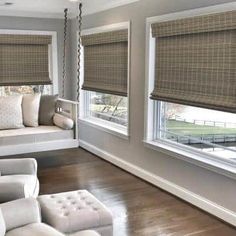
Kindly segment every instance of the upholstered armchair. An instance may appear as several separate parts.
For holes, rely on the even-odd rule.
[[[36,199],[32,198],[25,199],[21,199],[10,202],[5,203],[0,205],[0,236],[66,236],[48,225],[41,222],[41,214],[39,205]],[[68,236],[98,236],[100,235],[93,231],[82,231],[80,232],[76,232]]]
[[[0,203],[3,203],[9,201],[15,200],[20,198],[33,197],[37,197],[39,192],[39,182],[37,176],[37,163],[35,159],[0,159]]]

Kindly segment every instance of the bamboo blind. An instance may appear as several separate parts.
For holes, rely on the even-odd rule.
[[[0,37],[0,86],[29,85],[48,84],[52,84],[49,76],[49,44],[51,44],[51,36],[31,35],[18,35],[2,34]]]
[[[232,112],[236,112],[236,11],[227,12],[182,19],[165,22],[156,23],[152,25],[152,31],[153,35],[156,39],[156,44],[155,79],[155,84],[154,89],[151,95],[152,99],[195,106]]]
[[[82,37],[82,43],[84,47],[84,83],[82,87],[85,90],[93,91],[117,95],[123,96],[127,96],[127,86],[128,64],[128,30],[121,30],[117,31],[114,31],[83,36]]]

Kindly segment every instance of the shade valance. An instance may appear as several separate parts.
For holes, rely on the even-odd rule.
[[[49,76],[49,45],[52,39],[51,36],[35,35],[10,35],[2,34],[0,37],[0,86],[28,85],[51,84],[51,80]]]
[[[116,43],[123,42],[127,42],[128,40],[128,30],[119,30],[115,31],[106,32],[102,33],[99,33],[87,35],[82,36],[82,45],[85,46],[101,44]]]
[[[22,35],[4,34],[0,34],[0,44],[4,44],[23,45],[48,45],[52,43],[52,37],[47,35]]]
[[[82,36],[82,43],[84,47],[84,81],[82,89],[86,90],[99,92],[123,96],[127,96],[127,87],[128,65],[128,30],[124,30],[114,31],[90,35]]]
[[[152,99],[170,102],[196,106],[232,112],[236,112],[236,11],[227,12],[195,17],[172,21],[158,23],[152,24],[152,29],[153,35],[156,39],[155,64],[155,84],[154,89],[151,95]]]

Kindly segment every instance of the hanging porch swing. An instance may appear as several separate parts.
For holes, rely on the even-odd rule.
[[[77,69],[77,81],[76,86],[77,84],[76,93],[76,101],[70,101],[65,99],[65,89],[67,77],[66,62],[67,51],[68,19],[68,12],[69,12],[68,8],[64,8],[64,37],[63,41],[64,41],[63,45],[62,76],[62,88],[61,97],[58,101],[59,112],[63,114],[64,115],[68,115],[72,116],[74,121],[75,121],[75,137],[77,141],[78,139],[78,125],[79,113],[78,115],[79,110],[78,108],[80,96],[80,74],[81,70],[80,66],[81,58],[81,47],[82,15],[82,2],[78,0],[78,5],[77,26],[78,31],[77,54],[77,62],[78,60]]]
[[[79,144],[78,132],[79,134],[78,125],[78,110],[80,86],[80,66],[81,44],[80,35],[81,37],[82,11],[82,3],[78,1],[78,18],[77,16],[79,37],[78,38],[78,51],[77,86],[77,97],[76,101],[65,100],[65,84],[67,75],[66,72],[66,59],[67,37],[67,30],[68,22],[67,18],[68,14],[68,9],[64,10],[65,21],[64,22],[64,41],[63,62],[62,69],[63,73],[62,78],[62,88],[60,96],[56,103],[53,95],[50,99],[48,94],[44,96],[44,104],[49,104],[49,107],[56,106],[52,108],[54,113],[52,124],[44,124],[42,122],[37,125],[27,125],[20,128],[0,129],[0,156],[4,156],[37,152],[73,148],[77,148]],[[46,105],[47,109],[39,109],[38,116],[42,115],[46,120],[51,119],[49,109]],[[17,109],[22,109],[20,104]],[[45,58],[48,56],[45,52]]]

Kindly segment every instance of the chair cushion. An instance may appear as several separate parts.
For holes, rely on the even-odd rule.
[[[113,222],[111,213],[108,209],[91,194],[85,190],[78,190],[80,191],[75,191],[56,194],[39,196],[38,198],[42,211],[42,217],[44,222],[47,223],[63,233],[72,233],[83,230],[93,229],[105,226],[111,226]]]
[[[0,97],[0,115],[1,113],[0,120],[0,129],[16,129],[24,127],[23,125],[22,110],[22,96],[20,95],[21,96],[16,96]]]
[[[57,231],[51,227],[45,224],[41,223],[33,223],[35,224],[31,224],[18,228],[12,230],[7,232],[5,236],[64,236],[63,234]]]
[[[41,223],[41,214],[38,202],[35,198],[24,198],[4,203],[0,205],[4,219],[6,227],[7,232],[16,228],[17,228],[30,224],[37,223]]]
[[[99,234],[95,231],[89,230],[85,230],[87,231],[81,231],[73,234],[67,235],[70,236],[100,236],[100,234]]]
[[[58,97],[58,95],[44,95],[42,96],[41,97],[40,103],[39,116],[39,124],[42,125],[52,126],[53,124],[53,117],[55,113],[56,105]]]
[[[15,183],[21,183],[26,186],[27,192],[27,196],[34,196],[34,192],[36,191],[37,185],[37,181],[38,181],[36,176],[30,175],[7,175],[5,176],[1,176],[0,179],[0,183],[10,183],[8,184]]]
[[[6,229],[5,222],[0,208],[0,236],[4,236],[5,235]]]
[[[40,100],[41,94],[27,94],[29,95],[24,95],[22,103],[23,121],[24,125],[27,126],[32,127],[36,127],[38,126],[39,110]]]

